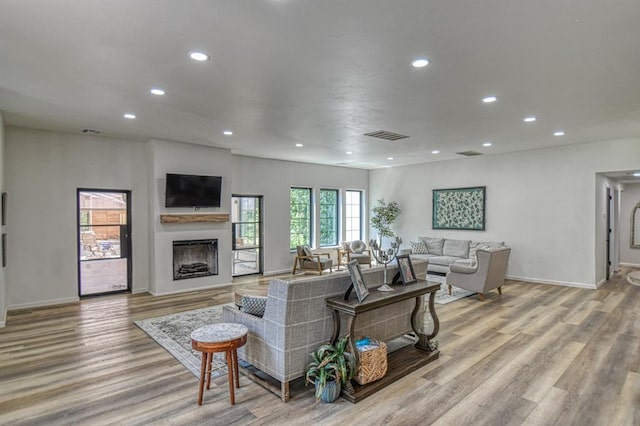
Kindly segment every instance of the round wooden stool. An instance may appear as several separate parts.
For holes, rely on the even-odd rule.
[[[210,389],[211,372],[213,353],[220,352],[225,352],[225,356],[227,365],[230,396],[230,401],[233,406],[235,403],[234,386],[239,389],[239,376],[238,367],[237,348],[243,346],[247,340],[248,328],[242,324],[228,323],[219,323],[201,327],[195,330],[191,333],[192,349],[202,352],[202,358],[199,388],[198,405],[202,405],[203,393],[205,378],[207,383],[206,389]]]

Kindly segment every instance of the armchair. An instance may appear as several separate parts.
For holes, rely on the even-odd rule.
[[[342,243],[342,248],[338,249],[338,269],[343,261],[347,264],[353,260],[357,260],[359,265],[366,265],[368,264],[371,269],[372,263],[370,250],[366,248],[366,242],[359,240],[354,240],[354,241]]]
[[[295,274],[297,270],[311,271],[316,272],[320,275],[322,275],[322,271],[328,269],[332,273],[332,260],[329,253],[322,253],[314,254],[311,250],[309,246],[296,246],[297,254],[294,260],[292,274]],[[326,259],[322,257],[326,255]]]
[[[478,293],[480,301],[484,301],[484,293],[497,287],[499,294],[502,294],[501,288],[504,283],[509,257],[511,249],[505,246],[492,248],[479,248],[477,251],[477,262],[475,266],[469,266],[455,262],[450,266],[450,270],[447,274],[446,281],[451,295],[451,285],[464,289]]]

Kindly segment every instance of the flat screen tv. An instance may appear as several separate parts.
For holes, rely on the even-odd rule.
[[[222,177],[218,176],[205,176],[181,174],[168,174],[166,176],[166,192],[165,207],[220,207],[221,203]]]

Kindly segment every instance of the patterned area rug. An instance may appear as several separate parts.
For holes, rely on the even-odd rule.
[[[627,281],[631,284],[638,286],[640,286],[640,271],[633,271],[635,272],[630,272],[627,276]]]
[[[476,293],[453,286],[452,287],[452,293],[450,296],[448,293],[448,286],[446,286],[446,276],[427,274],[427,281],[435,281],[441,283],[442,285],[440,289],[436,294],[435,304],[441,304],[441,305],[450,303],[456,300],[470,296],[476,294]]]
[[[133,322],[179,361],[198,378],[200,377],[201,353],[192,349],[190,336],[192,331],[202,326],[222,321],[222,305],[210,307]],[[224,353],[216,353],[213,358],[212,367],[212,378],[227,374]]]

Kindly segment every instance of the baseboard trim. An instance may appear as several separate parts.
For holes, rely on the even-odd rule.
[[[220,284],[214,284],[210,286],[184,289],[175,290],[171,291],[160,292],[149,290],[144,291],[154,296],[164,296],[185,293],[192,292],[205,291],[217,288],[226,287],[233,285],[230,283],[222,283]]]
[[[510,276],[506,276],[505,278],[511,280],[523,281],[535,283],[562,286],[579,288],[590,289],[595,290],[597,287],[593,284],[582,283],[551,280],[540,279],[527,277]]]
[[[636,267],[640,268],[640,264],[628,263],[619,263],[620,266],[631,267]]]
[[[272,276],[277,275],[286,274],[291,272],[291,269],[282,269],[284,270],[279,270],[273,271],[263,272],[263,276]]]
[[[7,306],[7,311],[24,309],[56,305],[78,302],[80,301],[78,296],[70,298],[54,299],[45,301],[33,302],[26,303],[20,304],[13,304]]]

